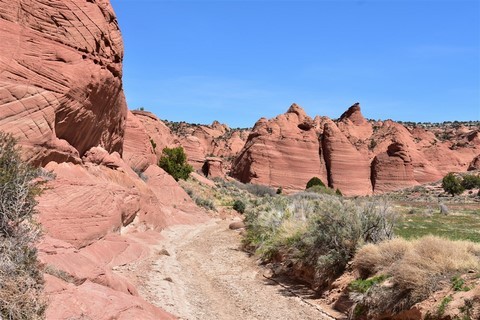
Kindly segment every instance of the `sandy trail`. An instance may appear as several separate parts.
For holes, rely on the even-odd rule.
[[[323,315],[319,310],[302,299],[292,295],[281,286],[263,277],[264,272],[248,254],[239,250],[241,237],[237,232],[228,229],[229,221],[211,220],[206,223],[198,225],[185,225],[175,226],[163,232],[165,239],[158,247],[160,254],[148,262],[144,269],[146,273],[140,292],[147,300],[182,319],[194,320],[199,319],[223,319],[333,319]]]

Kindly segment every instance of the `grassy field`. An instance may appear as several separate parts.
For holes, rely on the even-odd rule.
[[[455,240],[469,240],[475,242],[480,242],[480,209],[475,206],[465,207],[456,207],[450,208],[450,213],[447,215],[440,214],[439,211],[429,206],[407,207],[400,205],[396,205],[396,207],[401,214],[401,218],[396,229],[397,235],[407,239],[412,239],[427,235],[435,235]]]

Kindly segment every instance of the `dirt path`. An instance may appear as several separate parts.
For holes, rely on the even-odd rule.
[[[140,292],[149,301],[182,319],[206,319],[210,320],[217,319],[225,320],[236,319],[333,319],[324,315],[314,306],[300,298],[292,295],[281,286],[263,277],[264,271],[244,252],[239,249],[241,237],[238,232],[227,229],[229,222],[220,220],[212,220],[204,224],[192,226],[176,226],[162,233],[167,239],[160,245],[158,258],[150,261],[147,267],[148,272]]]

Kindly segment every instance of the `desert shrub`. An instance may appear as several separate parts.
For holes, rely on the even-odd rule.
[[[379,275],[388,275],[389,286],[374,286],[358,299],[360,305],[368,310],[368,317],[373,318],[388,311],[399,312],[410,308],[415,304],[424,300],[439,288],[443,279],[471,271],[480,272],[480,245],[466,241],[454,241],[432,236],[428,236],[410,242],[402,239],[395,239],[380,243],[376,245],[372,244],[367,245],[360,249],[353,260],[353,267],[358,270],[362,279]],[[463,284],[458,284],[461,288]]]
[[[203,198],[198,196],[197,196],[193,198],[193,199],[197,205],[206,209],[216,211],[216,208],[214,203],[212,200]]]
[[[453,173],[449,173],[443,178],[442,183],[442,187],[444,191],[449,193],[453,196],[457,194],[461,194],[464,190],[464,188],[461,183],[461,179],[457,178]]]
[[[233,205],[233,209],[240,213],[244,213],[245,211],[246,206],[244,202],[242,200],[236,199]]]
[[[325,186],[317,185],[315,185],[307,189],[308,192],[313,192],[321,194],[336,195],[338,195],[336,191],[333,189],[329,188]]]
[[[187,158],[182,147],[170,148],[165,147],[162,152],[162,156],[159,161],[158,165],[173,177],[177,181],[181,179],[186,180],[191,172],[193,171],[193,167],[187,163]]]
[[[470,175],[465,175],[462,180],[461,183],[461,184],[463,188],[468,190],[476,188],[480,188],[480,176]]]
[[[321,179],[317,177],[313,177],[308,181],[306,185],[306,189],[308,189],[314,186],[318,186],[325,187],[325,185],[321,180]]]
[[[340,189],[337,188],[335,191],[336,195],[340,196],[344,196],[343,195]]]
[[[43,297],[43,276],[37,260],[37,251],[34,245],[41,233],[40,226],[33,220],[36,213],[36,197],[41,193],[41,184],[43,172],[28,165],[21,160],[19,151],[16,147],[16,143],[13,137],[4,133],[0,133],[0,318],[7,319],[43,319],[47,301]]]
[[[242,186],[250,193],[256,196],[262,197],[267,196],[275,196],[277,192],[273,189],[267,186],[254,184],[246,184]]]
[[[250,247],[266,261],[270,260],[279,253],[287,259],[292,259],[315,270],[315,275],[311,281],[314,286],[319,288],[329,284],[344,271],[345,267],[356,251],[364,242],[385,240],[393,236],[393,215],[388,209],[388,205],[377,202],[373,203],[345,200],[337,196],[307,192],[287,197],[278,197],[266,199],[261,203],[246,212],[246,220],[247,232],[245,240],[246,245]]]
[[[156,143],[152,138],[150,138],[150,141],[152,148],[153,151],[155,154],[157,145]]]

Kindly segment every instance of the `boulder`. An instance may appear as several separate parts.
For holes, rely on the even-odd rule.
[[[480,154],[473,159],[469,165],[468,169],[469,171],[476,170],[480,170]]]

